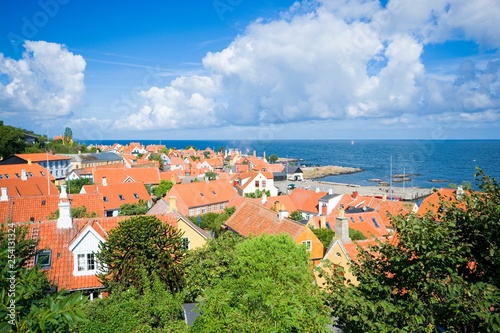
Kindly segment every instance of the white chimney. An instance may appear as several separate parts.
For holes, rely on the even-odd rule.
[[[461,197],[464,193],[463,187],[460,184],[457,188],[456,193],[456,197],[459,201]]]
[[[350,242],[351,240],[349,236],[349,232],[348,221],[344,215],[342,209],[339,213],[339,217],[338,215],[336,219],[335,232],[335,236],[343,242]]]
[[[328,191],[329,196],[330,195],[333,195],[333,189],[330,188]]]
[[[315,193],[319,193],[320,190],[318,186],[317,188],[316,186]]]
[[[8,201],[7,187],[3,187],[2,186],[1,191],[0,201]]]
[[[107,186],[107,178],[106,177],[102,177],[102,186]]]
[[[21,172],[21,180],[23,180],[23,181],[27,180],[27,174],[25,169],[22,169]]]
[[[268,200],[267,201],[267,196],[264,192],[262,195],[262,197],[261,201],[262,205],[266,204]]]
[[[60,199],[66,199],[68,198],[66,189],[66,185],[61,185],[61,186]]]
[[[58,205],[59,209],[59,217],[57,220],[57,228],[60,229],[67,229],[72,227],[71,207],[70,204],[69,200],[65,199],[61,199]]]
[[[288,211],[286,210],[279,210],[278,213],[279,220],[283,220],[283,219],[288,217]]]

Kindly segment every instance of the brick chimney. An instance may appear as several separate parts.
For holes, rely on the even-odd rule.
[[[352,194],[352,198],[355,199],[358,197],[358,192],[357,191],[353,191]]]
[[[177,211],[177,200],[176,196],[170,196],[169,199],[169,207],[168,211],[170,212],[174,212]]]
[[[7,187],[3,187],[2,186],[1,191],[0,201],[8,201]]]
[[[343,242],[350,242],[351,240],[349,236],[349,232],[348,221],[346,217],[344,215],[344,210],[345,209],[341,208],[339,210],[339,214],[336,219],[335,230],[335,236]]]
[[[327,227],[326,226],[326,216],[322,214],[320,217],[319,226],[320,229],[323,228]]]
[[[66,185],[61,185],[61,192],[59,197],[60,199],[58,206],[59,208],[59,217],[57,220],[57,228],[60,229],[67,229],[72,227],[71,207],[70,202],[67,195],[66,189]]]

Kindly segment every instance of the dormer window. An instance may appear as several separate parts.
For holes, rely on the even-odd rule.
[[[124,200],[125,200],[123,195],[119,194],[118,197],[119,195],[119,199],[123,201]]]
[[[40,171],[40,174],[43,176],[45,176],[45,173],[42,171]]]
[[[375,227],[378,228],[380,227],[376,219],[374,218],[372,218],[372,221]]]
[[[3,175],[0,174],[0,179],[3,179]]]
[[[5,178],[8,179],[11,177],[7,174],[5,174]]]
[[[85,253],[83,254],[77,254],[77,271],[80,272],[92,271],[96,270],[96,261],[95,254],[93,253]]]

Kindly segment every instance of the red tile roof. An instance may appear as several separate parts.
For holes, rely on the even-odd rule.
[[[87,193],[99,193],[103,196],[104,204],[104,210],[115,210],[124,204],[129,204],[138,203],[140,199],[148,202],[151,198],[143,183],[122,183],[120,184],[115,184],[104,186],[100,185],[84,185],[83,190]]]
[[[49,171],[45,168],[38,164],[34,163],[35,164],[12,164],[0,165],[0,179],[13,179],[18,178],[20,179],[22,174],[22,170],[25,170],[27,178],[36,177],[41,177],[47,179],[47,174],[50,181],[54,181],[55,179]]]
[[[48,195],[49,194],[58,194],[59,192],[56,186],[46,178],[42,177],[31,177],[25,180],[18,178],[0,179],[0,188],[7,187],[7,194],[9,197],[32,196]]]
[[[25,160],[27,161],[38,162],[44,162],[48,160],[51,161],[66,160],[70,160],[70,157],[59,155],[43,153],[32,153],[28,154],[15,154],[15,156]]]
[[[108,185],[121,183],[128,182],[134,182],[146,184],[159,185],[160,177],[158,168],[151,167],[149,168],[97,168],[94,172],[94,183],[97,185],[102,185],[102,178],[106,176],[106,181]]]
[[[321,191],[317,192],[309,190],[297,188],[292,191],[290,195],[293,202],[299,211],[310,212],[315,214],[319,213],[318,209],[319,205],[318,200],[328,194],[327,192],[323,192]]]
[[[456,189],[446,188],[441,188],[430,195],[423,200],[418,210],[418,215],[421,216],[425,215],[429,210],[434,215],[437,213],[440,206],[440,200],[451,203],[457,201],[456,194]]]

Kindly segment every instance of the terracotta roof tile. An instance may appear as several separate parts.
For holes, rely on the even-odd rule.
[[[158,185],[160,180],[159,170],[155,167],[150,167],[148,168],[97,168],[94,172],[94,183],[97,185],[102,185],[102,178],[105,177],[108,185],[121,183],[128,182],[134,182],[146,184]]]
[[[310,212],[315,214],[319,214],[319,199],[323,197],[329,193],[321,191],[317,192],[309,190],[297,188],[292,191],[290,196],[293,202],[299,211]]]

